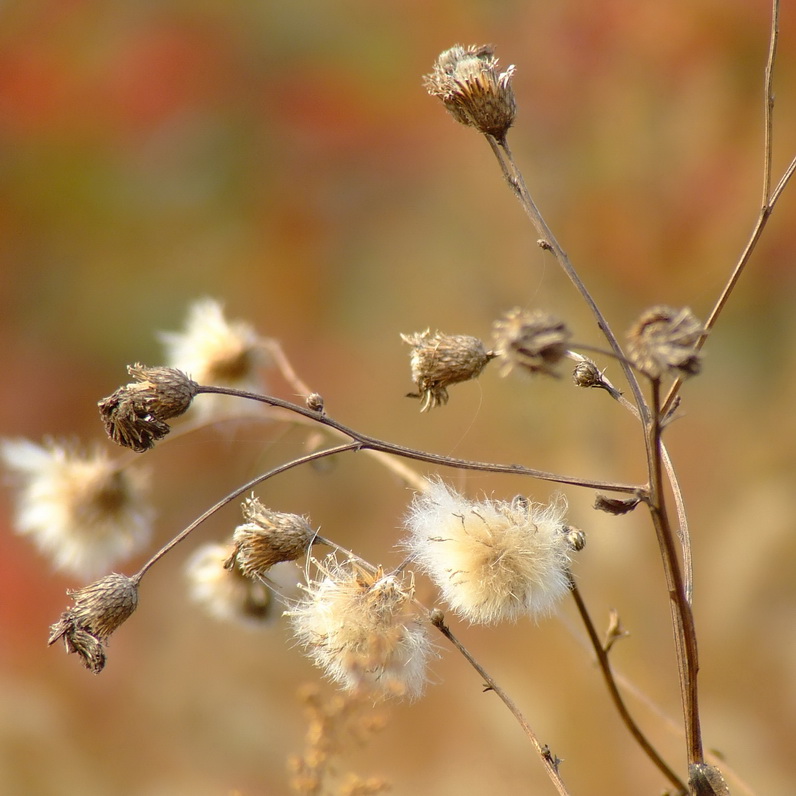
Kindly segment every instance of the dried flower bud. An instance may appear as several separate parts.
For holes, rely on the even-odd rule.
[[[567,343],[571,335],[565,324],[554,316],[539,310],[530,311],[516,307],[494,323],[495,352],[501,361],[501,375],[507,375],[515,369],[531,373],[541,373],[554,376],[553,366],[561,360],[568,352]]]
[[[349,690],[367,691],[377,698],[392,696],[419,697],[426,682],[426,662],[432,650],[425,625],[418,620],[412,600],[413,585],[411,576],[386,574],[380,569],[368,571],[354,561],[337,562],[332,555],[320,562],[312,560],[319,576],[302,587],[306,594],[285,614],[290,617],[298,641],[327,676]]]
[[[274,564],[285,561],[294,561],[306,553],[316,534],[305,518],[294,514],[276,512],[264,506],[256,497],[246,499],[243,505],[244,524],[238,526],[233,534],[234,550],[224,566],[229,569],[236,565],[245,576],[256,579],[264,575]]]
[[[516,112],[516,102],[510,82],[515,70],[513,65],[501,74],[498,70],[498,63],[491,45],[462,47],[458,45],[440,54],[431,73],[424,78],[424,84],[429,94],[440,98],[448,111],[461,124],[474,127],[483,133],[502,141],[513,123]]]
[[[587,359],[583,359],[577,363],[573,371],[573,381],[576,386],[584,388],[596,388],[606,390],[612,397],[616,398],[620,397],[622,393],[618,390],[605,379],[603,372],[599,370],[595,363]]]
[[[73,599],[74,605],[63,613],[59,621],[51,627],[51,634],[47,644],[52,644],[62,637],[68,653],[78,653],[86,667],[96,674],[103,670],[106,660],[103,643],[136,609],[138,602],[138,587],[135,581],[121,574],[111,574],[79,590],[67,592]]]
[[[620,498],[612,498],[598,493],[595,498],[594,509],[615,515],[622,515],[630,512],[639,504],[640,500],[638,497]]]
[[[454,612],[473,623],[490,624],[505,620],[513,621],[525,614],[538,616],[548,614],[557,602],[570,589],[570,556],[574,548],[568,533],[572,530],[565,523],[566,502],[561,497],[548,505],[536,504],[521,496],[509,502],[486,499],[479,501],[469,500],[438,479],[430,482],[428,490],[416,496],[407,519],[410,536],[404,543],[415,563],[427,573],[440,589],[443,597]]]
[[[445,335],[438,332],[432,334],[428,328],[425,332],[408,335],[401,334],[402,340],[413,347],[411,354],[411,365],[412,377],[417,385],[418,393],[410,393],[408,397],[421,398],[421,411],[429,410],[448,401],[447,387],[452,384],[478,377],[485,366],[495,356],[490,352],[486,352],[481,341],[475,337],[460,335]]]
[[[652,379],[659,379],[667,372],[683,377],[697,374],[700,369],[700,354],[696,347],[705,330],[703,325],[688,308],[676,309],[665,306],[656,306],[644,312],[635,322],[628,333],[629,343],[628,356],[633,365]]]
[[[580,529],[569,526],[566,526],[562,529],[566,540],[572,550],[577,552],[582,550],[585,546],[586,542],[586,537],[584,532]]]
[[[324,399],[319,393],[310,393],[306,399],[306,405],[308,409],[322,414],[324,411]]]
[[[169,433],[170,429],[165,421],[182,414],[188,409],[198,390],[198,385],[180,370],[163,367],[148,368],[137,364],[128,366],[128,371],[136,381],[118,389],[110,396],[101,400],[98,404],[107,434],[118,444],[138,452],[149,450],[155,442]]]

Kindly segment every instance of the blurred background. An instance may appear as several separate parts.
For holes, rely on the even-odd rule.
[[[325,398],[328,414],[371,435],[437,452],[626,482],[644,480],[641,437],[631,420],[599,391],[577,391],[568,380],[501,380],[489,368],[478,382],[453,387],[448,407],[419,415],[400,334],[431,328],[489,338],[492,321],[512,306],[541,307],[566,318],[580,342],[599,343],[595,325],[523,216],[480,135],[456,125],[421,84],[439,52],[457,43],[494,43],[503,66],[515,63],[518,119],[509,139],[532,194],[619,335],[651,303],[686,305],[704,319],[748,238],[761,204],[763,80],[771,10],[764,0],[606,0],[598,5],[573,0],[425,0],[258,2],[11,0],[0,5],[0,435],[103,440],[95,403],[127,380],[127,363],[163,361],[157,331],[181,329],[189,303],[208,295],[282,344],[299,374]],[[0,493],[0,790],[8,794],[255,795],[288,793],[287,759],[302,750],[306,723],[297,691],[319,677],[280,624],[256,633],[221,624],[198,611],[185,595],[184,561],[200,543],[226,537],[240,519],[235,505],[220,513],[147,575],[138,612],[112,639],[107,669],[97,678],[45,639],[79,582],[59,574],[11,528],[12,494]],[[703,738],[748,787],[728,775],[734,793],[787,794],[796,776],[796,533],[796,375],[796,184],[778,206],[732,301],[708,344],[703,374],[685,385],[681,419],[666,434],[689,508],[694,545]],[[555,619],[492,629],[451,626],[518,703],[541,738],[559,756],[572,794],[659,794],[665,783],[629,739],[609,703],[570,602]],[[346,745],[339,770],[382,776],[400,794],[550,793],[553,789],[518,726],[459,656],[443,646],[424,699],[390,706],[386,728],[364,745]],[[630,635],[611,655],[640,696],[628,696],[630,708],[668,761],[682,772],[684,755],[668,606],[652,528],[642,510],[618,519],[592,511],[593,493],[567,489],[572,522],[588,534],[574,572],[601,629],[615,607]],[[239,483],[306,450],[306,435],[258,425],[190,435],[148,453],[158,511],[153,550]],[[368,459],[352,456],[326,471],[294,471],[259,491],[273,508],[309,514],[322,532],[377,563],[392,566],[410,493]],[[775,86],[774,182],[796,152],[796,12],[784,4]],[[471,494],[549,496],[551,487],[514,478],[448,474]],[[433,604],[432,587],[418,578],[418,595]],[[275,379],[273,391],[292,399],[289,388]]]

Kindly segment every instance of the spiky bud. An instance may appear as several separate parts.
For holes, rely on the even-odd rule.
[[[500,363],[501,376],[516,370],[533,374],[538,373],[555,376],[553,368],[567,353],[567,342],[572,335],[562,320],[544,311],[515,308],[493,324],[493,332],[495,351]]]
[[[121,624],[131,616],[138,604],[138,584],[126,575],[111,574],[81,589],[67,593],[72,597],[74,605],[63,613],[59,621],[52,626],[48,644],[52,644],[62,638],[68,653],[78,653],[87,668],[97,675],[104,667],[106,660],[103,644]]]
[[[461,335],[446,335],[439,332],[431,333],[428,328],[425,332],[408,335],[402,334],[401,339],[412,347],[410,358],[412,377],[419,391],[408,396],[421,399],[421,413],[448,402],[447,386],[478,377],[485,366],[495,355],[486,351],[481,341],[476,337]]]
[[[696,347],[705,331],[703,324],[695,317],[689,308],[676,309],[668,306],[656,306],[645,311],[634,323],[628,333],[629,347],[627,356],[636,368],[652,379],[659,379],[667,372],[675,376],[687,377],[699,373],[701,356]]]
[[[500,73],[492,45],[471,45],[466,48],[457,45],[439,55],[431,74],[424,77],[424,84],[429,94],[440,98],[446,108],[457,121],[466,126],[472,126],[484,134],[491,135],[500,141],[504,139],[516,115],[516,102],[510,82],[515,70],[513,64],[504,72]]]
[[[265,575],[272,566],[280,562],[293,561],[306,554],[316,534],[305,517],[287,513],[276,512],[266,507],[255,497],[245,499],[243,506],[243,514],[246,522],[236,528],[233,536],[234,550],[225,565],[228,570],[236,565],[245,576],[256,579]]]
[[[139,364],[128,366],[128,371],[136,381],[118,389],[112,395],[97,402],[107,435],[118,444],[138,452],[143,452],[152,448],[155,442],[169,433],[170,427],[165,421],[183,414],[189,407],[198,390],[198,385],[180,370],[166,367],[145,367]]]

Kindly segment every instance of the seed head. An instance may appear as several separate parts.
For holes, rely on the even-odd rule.
[[[438,405],[446,404],[448,400],[447,386],[478,377],[483,369],[494,355],[485,351],[483,344],[478,338],[464,335],[445,335],[439,332],[431,333],[428,328],[425,332],[408,335],[401,334],[402,340],[413,347],[410,356],[412,378],[417,385],[418,393],[409,393],[409,397],[421,398],[421,411],[427,411]]]
[[[255,497],[245,499],[243,506],[244,524],[238,526],[233,534],[234,550],[225,565],[227,569],[237,566],[245,577],[257,579],[265,575],[274,564],[287,561],[293,561],[306,554],[316,534],[305,517],[287,513],[276,512],[266,507]]]
[[[320,562],[313,561],[318,575],[303,586],[304,596],[287,612],[298,641],[327,676],[347,689],[368,691],[378,698],[392,696],[419,697],[426,682],[426,661],[432,650],[425,627],[415,617],[412,600],[413,588],[411,577],[386,574],[380,569],[371,573],[350,560],[340,564],[332,555]]]
[[[496,354],[500,361],[501,375],[507,375],[515,369],[533,374],[538,373],[555,376],[553,368],[568,352],[567,343],[571,335],[564,322],[552,315],[540,310],[533,311],[516,308],[494,323],[493,332]]]
[[[424,85],[430,95],[439,97],[454,119],[464,125],[474,127],[481,132],[503,141],[515,118],[516,104],[513,90],[510,84],[515,68],[512,64],[505,72],[499,73],[497,59],[494,54],[494,48],[490,45],[464,47],[457,45],[439,55],[431,74],[424,77]]]
[[[67,592],[72,597],[74,605],[63,613],[59,621],[51,627],[51,634],[47,644],[52,645],[56,640],[63,639],[67,652],[78,654],[87,668],[97,675],[105,666],[106,657],[103,644],[121,624],[131,616],[138,604],[138,586],[132,579],[120,574],[111,574],[79,590]]]
[[[106,448],[85,449],[52,441],[40,445],[24,439],[0,441],[0,458],[19,483],[16,498],[16,529],[22,535],[28,536],[52,562],[55,568],[83,578],[95,577],[137,552],[150,538],[153,513],[146,500],[147,476],[139,467],[121,469],[110,458]]]
[[[703,324],[698,320],[688,308],[678,309],[665,306],[656,306],[645,311],[635,322],[628,333],[629,344],[628,357],[636,368],[652,379],[659,379],[667,372],[675,376],[687,377],[698,373],[701,366],[701,355],[696,347],[705,331]]]
[[[430,483],[428,491],[415,497],[407,521],[410,536],[404,543],[416,562],[435,582],[449,606],[460,616],[478,624],[490,624],[505,620],[515,620],[523,614],[542,615],[549,613],[555,604],[569,589],[570,554],[582,541],[565,522],[566,502],[561,497],[545,507],[520,497],[508,502],[486,499],[479,502],[468,500],[438,479]]]
[[[165,346],[167,361],[171,366],[191,375],[199,384],[226,387],[252,392],[262,392],[264,385],[260,372],[262,367],[270,362],[265,341],[248,322],[227,320],[221,303],[213,299],[206,298],[196,302],[190,307],[184,329],[179,332],[161,332],[160,337]],[[222,412],[239,413],[249,411],[249,402],[224,395],[206,395],[201,402],[197,402],[194,410],[203,418],[213,417]]]
[[[168,434],[171,428],[165,421],[183,414],[189,407],[198,390],[198,385],[182,372],[174,368],[160,367],[149,368],[136,363],[126,368],[136,381],[116,390],[112,395],[97,402],[107,435],[118,444],[138,452],[144,452],[153,447],[155,442]]]
[[[272,590],[260,580],[254,580],[244,575],[237,565],[226,567],[233,554],[232,547],[221,544],[205,544],[196,550],[187,563],[186,570],[191,597],[212,616],[223,621],[233,621],[249,627],[260,627],[271,622],[279,615]]]

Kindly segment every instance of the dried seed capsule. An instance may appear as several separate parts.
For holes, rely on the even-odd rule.
[[[564,322],[552,315],[540,310],[527,310],[516,308],[494,323],[495,352],[500,361],[501,375],[507,375],[515,369],[533,374],[538,373],[555,376],[553,368],[568,352],[567,343],[571,335]]]
[[[696,347],[705,331],[703,324],[698,320],[688,308],[678,309],[665,306],[656,306],[645,311],[635,322],[628,333],[629,344],[628,357],[635,367],[650,378],[659,380],[666,372],[683,377],[695,375],[699,372],[701,355]]]

